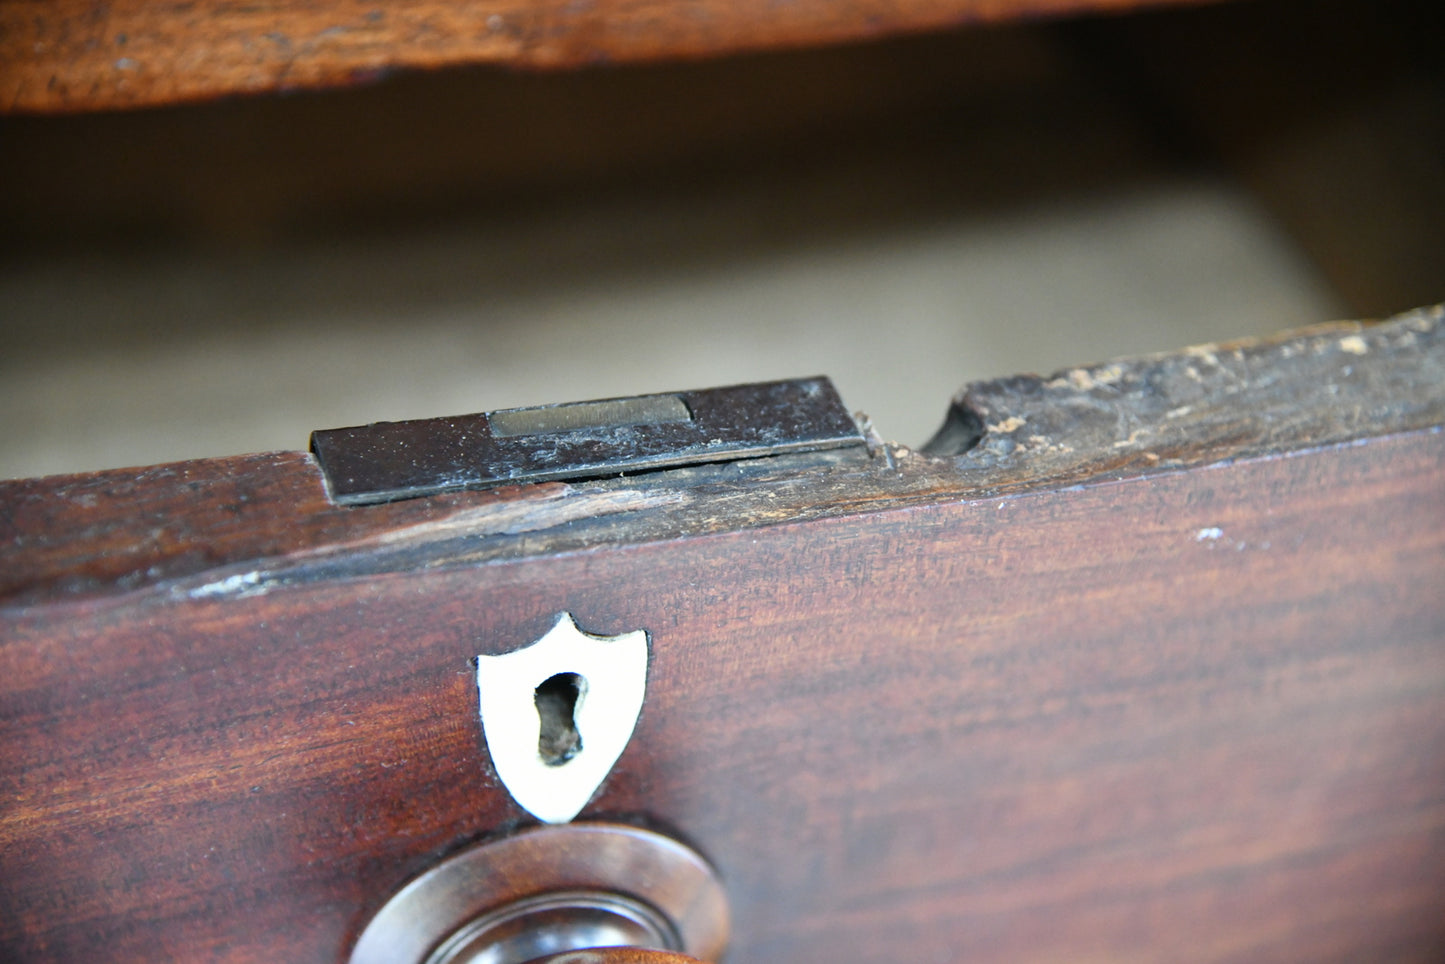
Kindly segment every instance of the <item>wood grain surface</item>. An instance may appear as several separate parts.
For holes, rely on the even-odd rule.
[[[991,417],[976,451],[993,453],[974,479],[880,494],[857,483],[860,466],[798,469],[825,497],[811,507],[775,476],[703,484],[687,503],[657,504],[616,528],[573,517],[574,543],[522,525],[504,533],[453,514],[316,555],[320,529],[295,537],[296,555],[135,583],[71,593],[53,580],[0,606],[0,955],[5,960],[340,961],[370,915],[405,882],[460,848],[529,823],[493,775],[480,732],[471,658],[532,642],[565,610],[589,633],[650,632],[648,695],[632,743],[583,815],[674,832],[714,861],[733,901],[732,961],[1200,961],[1439,960],[1445,943],[1445,431],[1429,421],[1431,386],[1395,382],[1396,403],[1363,408],[1354,429],[1322,430],[1316,412],[1283,423],[1261,418],[1264,382],[1292,382],[1289,366],[1245,366],[1251,352],[1290,351],[1313,382],[1332,364],[1334,395],[1440,356],[1437,311],[1369,330],[1335,330],[1236,350],[1206,349],[1153,361],[1180,374],[1137,386],[1106,365],[1012,383],[1012,396],[1115,415],[1112,432],[1068,438],[1044,433],[1037,444]],[[1218,403],[1242,411],[1197,452],[1115,459],[1181,406],[1150,413],[1143,400],[1184,390],[1190,365],[1252,382]],[[255,552],[284,497],[260,493],[224,507],[239,520],[219,552]],[[771,492],[786,505],[771,516],[749,510],[748,492]],[[17,513],[13,488],[4,497],[9,525],[59,517]],[[906,466],[897,450],[867,463],[880,475]],[[853,481],[852,504],[828,487],[836,472]],[[236,464],[195,463],[189,483],[214,470]],[[348,513],[422,512],[403,503]],[[1409,351],[1375,351],[1412,332]],[[157,484],[184,490],[182,469]],[[673,529],[646,520],[672,512]]]
[[[85,0],[0,0],[0,111],[55,112],[139,107],[239,94],[349,84],[395,70],[482,63],[531,68],[569,68],[605,63],[684,58],[859,40],[971,23],[1199,0],[913,0],[905,5],[881,0],[799,0],[795,2],[692,0],[471,0],[384,5],[364,0],[280,0],[243,4],[214,0],[123,0],[99,5]]]
[[[662,539],[943,501],[988,497],[1171,472],[1223,462],[1445,425],[1445,306],[1403,314],[1384,324],[1341,323],[1252,340],[971,384],[952,402],[945,426],[926,453],[879,442],[872,451],[757,460],[589,482],[544,484],[460,493],[362,508],[332,506],[312,457],[300,452],[269,453],[0,483],[0,604],[23,605],[150,589],[175,594],[216,592],[229,579],[256,589],[278,581],[439,565],[454,559],[464,564],[647,539]]]

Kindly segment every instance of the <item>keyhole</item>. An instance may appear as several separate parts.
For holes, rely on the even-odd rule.
[[[576,673],[561,673],[553,676],[536,687],[534,699],[541,723],[538,748],[542,760],[549,766],[561,766],[576,756],[582,749],[582,740],[575,721],[576,706],[585,694],[587,686],[585,678]]]

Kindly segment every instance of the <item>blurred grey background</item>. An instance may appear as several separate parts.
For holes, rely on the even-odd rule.
[[[822,373],[890,439],[920,445],[941,422],[950,395],[968,381],[1260,333],[1344,316],[1380,316],[1445,297],[1445,101],[1431,4],[1258,0],[1158,13],[975,30],[845,48],[546,76],[475,70],[393,77],[364,88],[110,115],[0,119],[0,477],[40,475],[306,445],[310,429]]]

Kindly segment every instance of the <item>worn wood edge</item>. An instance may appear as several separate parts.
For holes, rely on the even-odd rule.
[[[949,426],[928,452],[879,442],[868,450],[779,457],[573,484],[552,483],[354,508],[330,506],[314,462],[304,453],[276,453],[0,484],[0,608],[67,603],[141,591],[179,598],[251,595],[296,582],[352,578],[422,567],[457,566],[785,524],[935,503],[1012,497],[1073,486],[1097,485],[1243,460],[1281,457],[1445,427],[1445,308],[1437,305],[1378,324],[1339,323],[1250,340],[968,385],[953,401]]]
[[[714,0],[608,0],[581,6],[562,0],[469,0],[455,4],[434,0],[388,7],[361,0],[340,0],[320,5],[278,0],[260,4],[135,0],[96,5],[85,0],[0,0],[0,112],[57,113],[149,107],[234,95],[350,85],[400,69],[434,69],[471,63],[530,69],[564,69],[599,64],[683,59],[846,42],[980,23],[1087,12],[1117,11],[1139,6],[1208,2],[1204,0],[928,0],[900,5],[881,0],[718,3]]]
[[[1188,467],[1210,461],[1258,456],[1445,424],[1445,305],[1405,313],[1383,323],[1331,323],[1276,334],[1062,370],[1047,376],[1026,375],[971,384],[955,397],[944,432],[928,448],[946,454],[948,427],[961,422],[978,426],[983,436],[963,456],[959,467],[990,474],[992,484],[1063,484],[1109,473]]]

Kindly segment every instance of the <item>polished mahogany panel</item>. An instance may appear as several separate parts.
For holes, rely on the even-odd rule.
[[[1268,350],[1303,351],[1399,395],[1398,406],[1364,407],[1351,437],[1296,445],[1275,421],[1260,420],[1261,453],[1236,418],[1201,461],[1174,447],[1153,460],[1098,442],[1093,476],[1012,477],[1009,418],[1034,417],[1026,396],[1082,391],[1097,405],[1078,407],[1101,433],[1100,410],[1159,359],[972,388],[958,403],[989,416],[968,456],[878,452],[865,463],[774,469],[724,485],[722,469],[556,494],[543,504],[635,505],[600,518],[519,515],[507,496],[339,540],[322,552],[317,531],[301,533],[296,551],[254,556],[257,535],[238,530],[221,545],[229,561],[118,587],[35,580],[0,610],[0,958],[339,962],[367,921],[403,884],[458,850],[531,824],[496,780],[481,736],[472,658],[532,642],[565,610],[592,634],[648,630],[653,646],[646,701],[630,746],[581,818],[655,827],[694,846],[719,870],[732,906],[731,961],[1024,960],[1438,960],[1445,936],[1445,431],[1421,424],[1440,386],[1391,382],[1411,362],[1380,347],[1411,332],[1418,371],[1439,355],[1420,316],[1402,327],[1306,334]],[[7,577],[21,561],[32,508],[9,516]],[[968,458],[995,460],[968,491],[938,481]],[[1167,427],[1169,410],[1117,424],[1117,442]],[[1244,386],[1218,404],[1259,413],[1265,397]],[[1284,369],[1249,366],[1260,392],[1278,391]],[[1190,355],[1201,373],[1233,356],[1215,345]],[[508,530],[479,521],[507,506]],[[1012,397],[1025,415],[989,410]],[[258,524],[264,512],[228,509]]]

